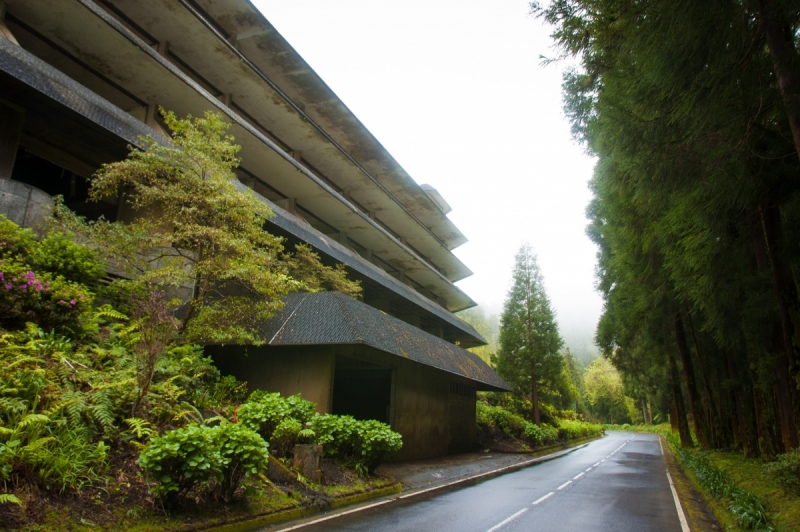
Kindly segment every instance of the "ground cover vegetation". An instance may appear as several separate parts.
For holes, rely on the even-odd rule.
[[[94,199],[116,193],[132,212],[126,222],[84,221],[58,204],[47,230],[41,236],[0,216],[0,504],[1,527],[96,528],[145,523],[145,529],[179,527],[183,515],[196,521],[237,512],[263,512],[328,500],[325,489],[336,495],[369,488],[374,482],[357,480],[403,445],[399,435],[380,422],[314,414],[315,405],[300,398],[258,391],[248,395],[247,384],[220,374],[203,351],[201,342],[260,342],[254,327],[280,308],[280,297],[292,290],[336,289],[357,297],[361,287],[347,279],[342,266],[325,266],[310,248],[284,250],[281,240],[262,231],[269,208],[235,183],[236,147],[218,115],[183,120],[164,112],[164,120],[173,132],[172,140],[143,139],[127,160],[104,166],[91,186]],[[270,461],[290,463],[295,443],[323,444],[325,456],[323,487],[289,472],[289,485],[278,485],[267,478]]]
[[[598,247],[598,287],[606,302],[595,336],[604,356],[620,371],[625,393],[641,405],[646,422],[669,419],[683,446],[710,449],[737,448],[744,456],[769,462],[799,447],[800,395],[798,384],[800,301],[796,282],[800,251],[797,245],[800,216],[800,65],[798,42],[800,15],[795,2],[776,0],[690,2],[681,0],[634,3],[611,0],[557,0],[544,7],[534,3],[533,13],[553,25],[558,57],[576,57],[580,65],[564,76],[565,109],[575,136],[598,161],[590,187],[595,196],[587,210],[591,223],[587,231]]]

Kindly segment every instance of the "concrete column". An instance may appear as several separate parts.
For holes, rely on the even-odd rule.
[[[12,106],[0,101],[0,178],[10,179],[12,174],[24,122],[24,111],[16,106]]]

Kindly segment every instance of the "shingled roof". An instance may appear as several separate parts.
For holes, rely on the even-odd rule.
[[[454,374],[465,377],[477,383],[479,390],[511,391],[510,387],[477,355],[404,322],[368,305],[337,292],[321,292],[315,293],[299,292],[287,295],[285,308],[276,316],[262,326],[263,338],[267,345],[276,346],[349,344],[361,344]]]

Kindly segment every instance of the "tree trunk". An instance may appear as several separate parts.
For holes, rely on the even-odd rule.
[[[777,250],[781,241],[781,226],[780,213],[777,205],[762,209],[761,216],[766,253],[772,273],[779,309],[783,352],[785,356],[783,363],[776,362],[776,375],[779,388],[779,408],[781,418],[784,446],[787,452],[800,444],[798,437],[798,426],[800,426],[800,393],[797,388],[798,357],[800,356],[800,348],[795,325],[800,322],[800,303],[796,287],[785,264],[779,260]]]
[[[532,373],[531,377],[532,403],[534,422],[536,425],[540,425],[540,416],[538,398],[538,388],[537,377],[535,373]]]
[[[727,363],[729,378],[734,381],[739,383],[739,393],[732,391],[734,405],[738,427],[738,434],[742,449],[745,457],[752,458],[759,456],[759,446],[755,421],[755,413],[754,406],[751,401],[752,395],[746,383],[741,381],[744,379],[737,373],[735,360],[732,353],[728,350],[727,355]]]
[[[781,13],[779,2],[775,0],[759,0],[758,4],[763,30],[771,58],[773,62],[775,74],[786,110],[787,116],[796,150],[800,158],[800,57],[794,46],[791,25],[786,13]],[[793,2],[789,4],[794,7],[796,17],[796,6]]]
[[[777,442],[774,433],[771,428],[774,421],[772,414],[772,408],[766,403],[767,399],[758,378],[754,368],[755,364],[751,362],[750,367],[750,372],[752,384],[753,400],[760,455],[762,460],[766,462],[774,460],[776,454]]]
[[[674,316],[674,325],[676,340],[681,358],[683,369],[684,378],[687,386],[687,392],[690,410],[692,414],[695,434],[701,447],[708,448],[710,443],[709,441],[707,420],[697,397],[697,389],[693,367],[685,335],[682,318],[680,312],[676,312]]]
[[[677,425],[682,447],[693,447],[694,445],[691,435],[686,417],[685,407],[683,401],[676,361],[674,356],[671,350],[667,350],[669,362],[672,390],[673,402],[675,414],[675,422],[673,426]]]

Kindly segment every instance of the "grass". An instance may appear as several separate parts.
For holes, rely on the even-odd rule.
[[[774,530],[781,532],[800,531],[800,497],[786,491],[764,471],[763,463],[760,459],[744,457],[740,452],[727,450],[702,451],[696,448],[687,450],[687,452],[700,456],[726,476],[733,484],[760,499],[768,509],[770,520]],[[698,491],[702,494],[712,511],[726,531],[734,532],[742,529],[737,524],[736,516],[732,513],[729,507],[710,493],[690,468],[685,467],[687,474]],[[606,426],[611,430],[662,434],[666,436],[671,433],[669,424],[649,426],[643,425]]]

